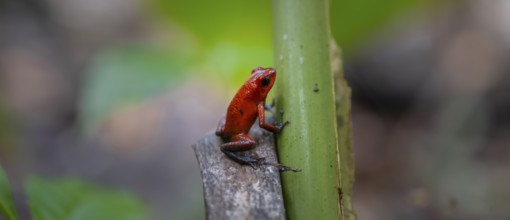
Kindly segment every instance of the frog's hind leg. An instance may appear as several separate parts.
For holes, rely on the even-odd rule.
[[[218,136],[222,136],[224,132],[225,124],[226,120],[226,116],[223,116],[219,123],[218,124],[217,128],[215,132],[216,135]]]
[[[248,156],[242,156],[237,154],[236,152],[246,151],[252,149],[256,146],[256,142],[247,134],[238,134],[231,137],[231,142],[225,143],[221,145],[221,151],[233,160],[241,164],[249,165],[254,169],[266,160],[263,158],[255,158]]]
[[[273,163],[265,162],[266,161],[262,162],[261,161],[262,165],[271,166],[275,167],[276,168],[281,172],[289,171],[296,172],[301,172],[301,170],[300,169],[296,169],[292,167],[277,163]]]

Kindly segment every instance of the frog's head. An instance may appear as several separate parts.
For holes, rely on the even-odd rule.
[[[250,80],[252,84],[256,89],[261,97],[261,98],[265,99],[267,95],[272,87],[276,79],[276,70],[272,68],[266,68],[258,67],[254,69],[253,68],[251,75]]]

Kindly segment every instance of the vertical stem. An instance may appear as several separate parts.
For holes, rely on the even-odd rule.
[[[288,219],[340,219],[342,215],[340,206],[341,202],[341,189],[338,151],[336,111],[333,81],[330,59],[330,48],[329,15],[328,0],[273,0],[274,38],[274,52],[276,67],[278,72],[277,87],[277,107],[285,112],[284,119],[291,122],[283,131],[278,140],[279,155],[281,163],[301,169],[300,173],[282,173],[283,190]]]

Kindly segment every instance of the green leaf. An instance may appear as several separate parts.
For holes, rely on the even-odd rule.
[[[190,66],[188,58],[182,55],[178,55],[167,49],[161,48],[153,48],[142,46],[126,46],[107,51],[97,57],[86,74],[85,85],[80,105],[80,121],[85,130],[89,131],[95,127],[102,120],[109,114],[122,106],[138,102],[154,96],[162,94],[180,82],[183,74],[184,70]]]
[[[7,177],[6,176],[1,167],[0,168],[0,219],[6,218],[4,219],[9,220],[15,220],[19,219],[14,204]]]
[[[146,212],[143,204],[132,195],[125,192],[116,192],[95,186],[73,179],[63,179],[50,181],[39,178],[30,178],[26,185],[29,206],[34,220],[111,220],[131,220],[146,219]]]

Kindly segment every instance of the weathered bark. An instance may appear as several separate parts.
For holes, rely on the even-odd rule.
[[[211,133],[197,142],[193,147],[198,160],[201,171],[203,183],[207,220],[244,219],[285,219],[285,213],[281,188],[280,175],[277,168],[269,166],[264,166],[256,170],[253,169],[249,166],[242,166],[230,159],[220,151],[220,145],[222,142],[220,138]],[[250,134],[258,143],[255,149],[245,152],[250,156],[266,158],[267,162],[277,163],[275,147],[273,134],[261,129],[256,125],[252,127]]]

